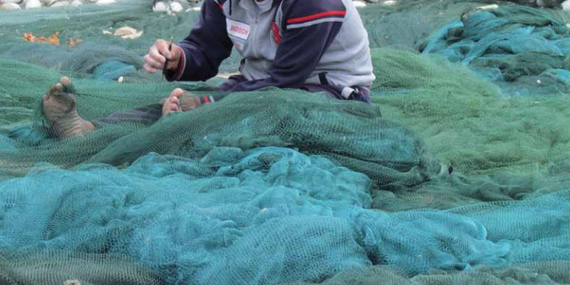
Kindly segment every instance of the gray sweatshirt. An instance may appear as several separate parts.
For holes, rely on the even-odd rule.
[[[266,0],[259,2],[252,0],[205,0],[201,12],[200,18],[188,37],[179,43],[184,52],[178,71],[168,75],[170,80],[202,81],[215,76],[222,61],[230,55],[233,47],[239,52],[243,59],[239,70],[247,80],[233,86],[231,91],[250,91],[266,87],[299,88],[307,84],[329,85],[347,98],[354,89],[369,89],[375,78],[370,53],[368,36],[358,13],[351,0]]]

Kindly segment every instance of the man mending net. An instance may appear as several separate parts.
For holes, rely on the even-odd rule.
[[[217,75],[219,67],[223,60],[229,57],[234,46],[244,58],[240,67],[241,74],[232,77],[218,88],[225,92],[252,91],[267,87],[296,88],[311,92],[325,92],[336,98],[346,100],[356,100],[370,103],[369,89],[374,79],[367,32],[352,1],[342,0],[297,1],[293,0],[272,1],[266,0],[242,1],[206,0],[203,6],[200,18],[189,36],[177,45],[158,39],[145,57],[144,69],[151,73],[164,69],[166,78],[171,81],[204,81]],[[75,107],[75,91],[69,78],[62,78],[59,83],[53,85],[43,99],[43,111],[53,133],[62,138],[74,136],[94,129],[105,124],[127,121],[151,123],[172,112],[193,110],[203,104],[220,100],[222,96],[190,96],[181,89],[177,89],[160,105],[153,105],[91,121],[82,120]]]

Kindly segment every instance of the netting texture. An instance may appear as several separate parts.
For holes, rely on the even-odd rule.
[[[324,94],[273,88],[229,95],[222,100],[188,112],[177,113],[151,121],[124,119],[127,111],[156,105],[177,86],[197,95],[216,95],[220,78],[198,83],[171,83],[142,71],[142,57],[156,38],[182,40],[198,17],[198,11],[170,15],[150,12],[150,2],[123,0],[115,5],[0,12],[0,270],[0,284],[209,284],[298,284],[570,284],[570,100],[567,95],[570,75],[568,14],[560,10],[537,8],[527,1],[399,1],[393,5],[373,4],[359,10],[370,37],[376,81],[372,89],[373,104],[335,100]],[[77,112],[86,120],[122,119],[77,137],[56,139],[42,111],[42,95],[63,76],[70,77],[76,90]],[[124,39],[112,33],[125,25],[144,32],[140,38]],[[220,68],[220,72],[236,72],[239,60],[235,52]],[[29,35],[49,37],[57,33],[60,45],[29,41]]]

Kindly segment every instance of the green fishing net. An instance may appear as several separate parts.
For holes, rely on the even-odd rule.
[[[175,88],[183,88],[195,95],[214,95],[222,77],[199,83],[173,83],[141,71],[142,57],[156,38],[181,40],[198,17],[197,11],[170,15],[150,12],[150,3],[125,0],[113,5],[2,12],[0,20],[0,177],[0,284],[505,284],[568,284],[570,253],[570,100],[567,93],[567,13],[499,1],[399,1],[393,6],[378,4],[359,9],[370,36],[376,81],[372,89],[373,104],[335,100],[325,95],[273,88],[234,94],[195,110],[146,121],[129,119],[125,114],[141,108],[154,108]],[[55,138],[41,111],[41,98],[63,75],[71,78],[76,89],[78,113],[87,120],[108,122],[81,136],[65,139]],[[127,26],[143,33],[136,39],[122,38],[114,33]],[[220,67],[221,72],[235,72],[239,59],[235,53]],[[53,34],[60,40],[59,45],[48,43]]]

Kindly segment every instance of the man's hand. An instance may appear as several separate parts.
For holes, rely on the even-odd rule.
[[[180,61],[181,55],[183,51],[178,45],[172,44],[172,49],[170,52],[169,49],[170,43],[164,40],[158,39],[149,50],[149,52],[144,58],[145,63],[143,67],[144,70],[150,73],[156,73],[157,69],[162,71],[167,58],[169,62],[166,69],[173,71],[177,70]]]
[[[201,102],[199,98],[191,95],[185,91],[179,88],[177,88],[171,93],[170,97],[166,98],[162,103],[163,104],[162,111],[162,115],[165,116],[173,112],[180,112],[189,111],[197,108],[201,106]]]

